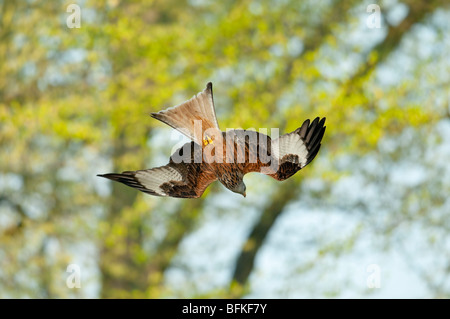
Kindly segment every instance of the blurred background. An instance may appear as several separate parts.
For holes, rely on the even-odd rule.
[[[450,32],[450,9],[447,1],[380,0],[374,7],[370,1],[261,0],[219,1],[204,0],[102,1],[76,1],[0,0],[0,298],[168,298],[193,297],[312,298],[450,298]],[[260,174],[246,175],[247,199],[228,191],[218,182],[210,186],[202,198],[189,200],[153,197],[99,177],[95,174],[147,168],[166,164],[173,149],[184,141],[180,134],[147,115],[182,102],[202,90],[212,80],[219,126],[223,128],[280,128],[281,134],[296,129],[308,118],[327,116],[327,130],[317,159],[290,179],[282,183]]]

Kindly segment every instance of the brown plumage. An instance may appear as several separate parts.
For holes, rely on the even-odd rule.
[[[243,181],[243,175],[252,172],[260,172],[281,181],[289,178],[312,161],[319,151],[325,130],[325,118],[315,118],[312,124],[308,118],[296,131],[281,136],[273,141],[269,136],[255,131],[243,130],[228,130],[222,133],[219,128],[215,113],[212,90],[212,84],[208,83],[205,90],[184,103],[160,112],[151,114],[151,116],[171,126],[187,136],[192,140],[173,153],[167,165],[151,169],[135,171],[126,171],[120,174],[114,173],[110,174],[98,175],[127,185],[149,194],[157,196],[166,196],[182,198],[196,198],[201,196],[209,184],[217,180],[232,191],[246,196],[246,187]]]

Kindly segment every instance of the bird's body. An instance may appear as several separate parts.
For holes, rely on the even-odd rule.
[[[325,119],[316,118],[312,123],[307,119],[299,129],[273,140],[267,135],[252,130],[229,130],[222,132],[219,128],[215,114],[212,92],[212,84],[208,83],[207,88],[196,96],[184,103],[157,113],[151,113],[153,117],[173,127],[193,140],[187,143],[173,153],[167,165],[147,170],[126,171],[121,174],[105,174],[100,176],[131,186],[151,195],[184,198],[196,198],[201,196],[210,183],[218,180],[226,187],[232,191],[246,196],[246,189],[243,179],[244,175],[251,172],[259,172],[270,176],[278,180],[285,180],[312,161],[318,152],[325,129],[324,125]]]

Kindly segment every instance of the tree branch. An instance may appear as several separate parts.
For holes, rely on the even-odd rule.
[[[254,226],[237,259],[230,287],[231,294],[235,296],[240,296],[244,293],[244,288],[253,269],[256,256],[263,243],[266,236],[277,219],[281,214],[288,203],[297,197],[298,191],[300,183],[297,179],[289,180],[290,185],[282,184],[264,209],[260,219]],[[422,20],[431,12],[436,8],[436,0],[433,4],[419,3],[409,1],[410,11],[407,17],[398,26],[389,28],[388,34],[384,40],[374,48],[372,52],[378,52],[378,58],[371,62],[369,60],[370,54],[366,57],[367,63],[363,64],[347,84],[347,88],[344,92],[350,92],[350,85],[374,69],[378,64],[386,59],[397,47],[401,39],[411,28],[416,23]],[[312,38],[305,42],[305,47],[310,51],[319,48],[322,42]],[[324,25],[322,35],[322,40],[330,33],[332,29],[330,25]],[[340,3],[336,2],[331,11],[341,10]],[[345,21],[346,16],[342,15],[340,20],[336,20],[332,22],[339,23]]]

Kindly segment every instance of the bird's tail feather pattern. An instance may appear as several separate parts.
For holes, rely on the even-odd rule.
[[[216,129],[220,131],[217,121],[214,106],[212,88],[212,83],[209,82],[205,90],[184,103],[178,105],[156,113],[151,113],[152,117],[161,121],[176,129],[197,143],[202,145],[203,135],[206,130],[211,129]]]

